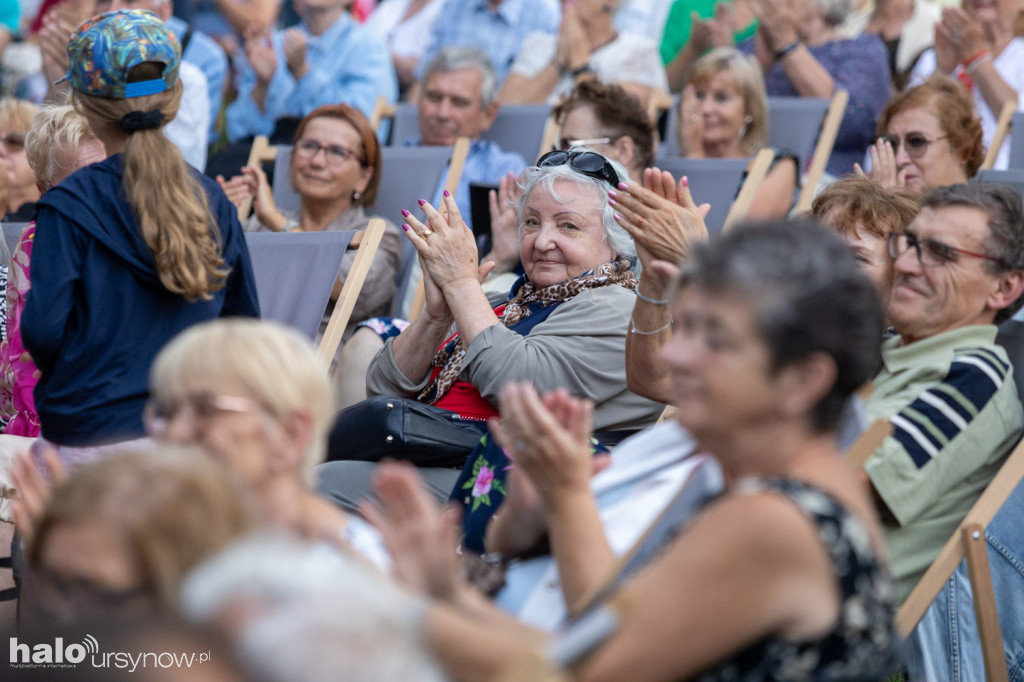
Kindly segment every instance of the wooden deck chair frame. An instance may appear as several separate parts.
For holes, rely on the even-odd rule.
[[[1008,677],[1001,633],[988,559],[985,529],[1024,477],[1024,440],[1016,447],[940,552],[898,611],[896,617],[897,628],[904,637],[909,636],[961,561],[966,557],[986,676],[988,682],[1006,682]]]
[[[735,200],[733,201],[722,228],[723,233],[729,230],[734,224],[743,220],[746,216],[756,196],[757,192],[768,173],[775,156],[774,150],[762,148],[754,157],[748,168],[746,177]]]
[[[276,145],[270,145],[268,137],[264,136],[256,136],[253,142],[247,162],[245,167],[256,168],[267,162],[273,162],[276,158],[277,149]],[[247,197],[238,209],[239,222],[243,222],[249,217],[252,207],[253,201],[253,197]]]
[[[389,103],[386,97],[382,95],[377,98],[369,120],[370,125],[375,132],[379,134],[379,129],[381,124],[384,119],[392,119],[395,114],[395,105]]]
[[[808,211],[811,205],[820,181],[832,152],[836,139],[849,99],[849,95],[847,91],[838,88],[833,94],[821,128],[818,140],[815,146],[810,167],[804,180],[804,184],[794,211],[800,213]]]
[[[326,329],[317,351],[317,356],[329,366],[341,342],[342,336],[348,323],[356,301],[362,288],[386,228],[386,223],[382,219],[376,218],[370,221],[366,229],[353,235],[350,245],[357,246],[357,252],[352,266],[342,286]]]
[[[1010,129],[1013,116],[1017,109],[1017,102],[1005,102],[998,118],[996,130],[983,162],[978,170],[988,170],[993,168],[1004,141]]]
[[[463,172],[470,145],[469,138],[462,137],[457,139],[453,148],[448,174],[445,183],[445,189],[454,197]],[[422,272],[420,272],[411,307],[410,319],[415,319],[421,311],[425,304],[425,291]]]

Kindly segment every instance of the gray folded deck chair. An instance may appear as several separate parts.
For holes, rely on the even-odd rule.
[[[696,204],[707,203],[711,204],[711,209],[705,220],[710,235],[713,239],[721,232],[733,202],[743,181],[743,176],[749,162],[748,158],[734,159],[690,159],[683,157],[669,157],[656,160],[658,167],[672,173],[677,180],[684,175],[688,177],[691,192]]]
[[[316,338],[343,257],[355,232],[351,231],[323,232],[246,233],[245,238],[250,252],[262,316],[297,329],[312,340]]]
[[[1001,171],[995,170],[980,170],[972,182],[983,183],[1001,184],[1011,188],[1024,198],[1024,167],[1020,168],[1022,169]],[[1024,137],[1024,128],[1022,128],[1022,137]]]
[[[418,108],[416,104],[412,103],[397,103],[394,108],[394,114],[392,118],[389,146],[398,147],[402,146],[405,139],[420,133],[418,115]]]
[[[504,151],[519,153],[529,165],[534,164],[539,156],[549,150],[541,150],[541,144],[552,107],[548,104],[528,104],[526,105],[506,105],[501,107],[498,114],[490,128],[481,134],[481,139],[493,141]]]
[[[0,252],[0,258],[4,261],[0,264],[8,265],[22,233],[29,222],[4,222],[2,226],[3,235],[6,252]]]
[[[1011,126],[1011,138],[1008,170],[1024,170],[1024,112],[1018,112],[1013,114]]]
[[[290,178],[290,168],[292,149],[291,145],[278,144],[276,149],[272,182],[272,189],[274,201],[278,209],[282,211],[293,210],[300,208],[301,198],[291,185]]]

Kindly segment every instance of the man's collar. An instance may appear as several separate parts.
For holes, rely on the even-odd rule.
[[[478,12],[484,12],[495,13],[510,25],[514,25],[519,15],[522,2],[522,0],[502,0],[496,7],[492,7],[491,3],[487,0],[476,0],[472,8]]]
[[[343,11],[340,15],[323,33],[318,36],[313,35],[305,21],[302,21],[299,26],[307,35],[307,44],[311,45],[322,43],[329,45],[334,43],[340,36],[345,31],[350,27],[354,22],[347,11]]]
[[[889,372],[894,373],[913,367],[931,358],[938,358],[944,356],[951,358],[957,349],[981,346],[990,346],[994,344],[998,328],[994,325],[971,325],[951,330],[902,346],[902,337],[896,336],[883,343],[882,354],[884,365]]]

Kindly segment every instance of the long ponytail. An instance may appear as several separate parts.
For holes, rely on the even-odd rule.
[[[183,89],[180,79],[173,87],[161,93],[127,99],[112,99],[97,97],[74,91],[73,102],[78,110],[103,137],[125,137],[121,151],[124,173],[124,188],[142,236],[154,256],[158,276],[165,288],[190,300],[208,299],[223,286],[229,272],[221,255],[220,231],[211,212],[205,191],[193,176],[176,146],[165,137],[162,126],[125,133],[121,127],[122,117],[134,111],[161,111],[165,123],[173,119],[178,110]],[[148,80],[159,77],[161,65],[144,62],[131,70],[129,82]]]

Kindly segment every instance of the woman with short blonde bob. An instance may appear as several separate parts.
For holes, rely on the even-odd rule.
[[[769,122],[764,80],[756,60],[732,48],[716,48],[698,60],[692,68],[689,83],[684,89],[680,102],[678,137],[680,152],[690,158],[742,158],[751,156],[767,145]],[[773,149],[776,155],[767,175],[761,185],[748,214],[749,219],[766,219],[783,217],[789,212],[799,177],[799,160],[789,150]]]
[[[327,369],[317,357],[310,343],[296,332],[269,321],[234,319],[214,321],[194,326],[170,342],[154,361],[151,379],[152,398],[147,408],[147,428],[151,436],[161,440],[203,446],[238,478],[259,503],[266,522],[308,538],[355,549],[381,568],[389,562],[376,534],[358,518],[352,518],[310,490],[313,467],[323,460],[327,430],[334,413]]]
[[[143,438],[142,411],[148,397],[147,378],[151,362],[164,343],[191,324],[226,315],[259,315],[249,256],[234,209],[215,182],[190,169],[163,133],[163,126],[176,116],[183,88],[178,78],[181,48],[165,24],[150,12],[124,10],[97,15],[78,27],[68,43],[72,102],[111,157],[71,175],[40,200],[31,268],[32,291],[22,317],[22,339],[42,373],[35,394],[42,439],[61,447],[64,461],[96,458],[105,452],[94,448]]]

